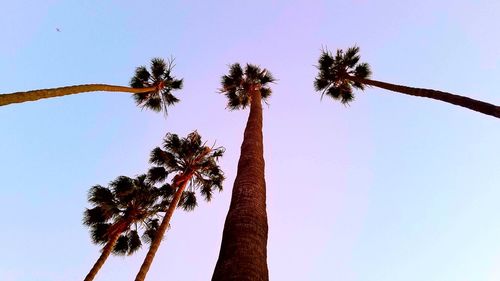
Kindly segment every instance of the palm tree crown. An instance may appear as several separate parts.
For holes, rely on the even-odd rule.
[[[164,140],[163,148],[157,147],[151,153],[150,162],[156,166],[152,167],[148,174],[148,179],[152,182],[160,182],[166,180],[170,173],[175,173],[171,185],[166,184],[161,188],[164,199],[163,203],[168,205],[161,223],[158,228],[155,239],[151,243],[150,248],[136,277],[136,281],[144,281],[172,217],[176,207],[181,207],[187,211],[193,210],[197,205],[195,190],[199,188],[200,192],[208,202],[210,201],[214,189],[222,190],[222,183],[224,179],[224,175],[217,164],[218,159],[223,155],[224,151],[223,147],[217,148],[209,147],[202,143],[200,135],[195,131],[184,138],[180,138],[175,134],[167,134]]]
[[[170,174],[175,173],[172,185],[166,184],[162,187],[163,195],[167,200],[173,196],[178,183],[182,180],[181,176],[186,179],[189,178],[189,184],[178,205],[185,210],[192,210],[197,204],[194,190],[199,188],[200,192],[207,201],[211,200],[214,189],[221,191],[224,176],[217,163],[218,159],[224,154],[224,148],[211,148],[202,143],[200,135],[195,131],[184,138],[179,138],[178,135],[169,133],[165,136],[163,147],[156,147],[151,153],[150,162],[155,165],[149,170],[148,179],[153,183],[164,181]]]
[[[500,107],[494,104],[455,94],[437,90],[404,86],[370,79],[371,72],[368,63],[359,63],[360,58],[359,54],[359,47],[355,46],[347,49],[345,53],[342,49],[338,49],[334,57],[328,50],[323,50],[320,57],[318,66],[319,72],[314,82],[314,86],[316,91],[322,92],[322,97],[325,94],[346,104],[354,99],[353,88],[364,90],[365,86],[372,86],[407,95],[419,97],[423,97],[441,101],[463,107],[478,112],[500,118]]]
[[[158,213],[161,207],[158,200],[160,195],[159,190],[145,181],[147,175],[141,175],[134,179],[124,176],[120,176],[109,184],[109,188],[98,185],[92,187],[89,192],[88,200],[94,207],[90,209],[85,209],[83,223],[90,227],[92,241],[97,244],[107,244],[112,236],[117,232],[121,233],[112,251],[116,254],[122,255],[126,254],[130,255],[139,249],[142,244],[138,231],[138,226],[145,229],[142,240],[148,243],[153,239],[157,229],[159,220]]]
[[[366,63],[359,63],[360,58],[359,54],[359,47],[355,46],[347,49],[346,53],[342,49],[338,49],[335,56],[327,50],[322,50],[318,66],[319,72],[314,82],[315,91],[321,91],[323,96],[324,94],[340,101],[345,105],[354,99],[353,88],[364,90],[364,84],[350,80],[349,77],[368,78],[371,74],[370,66]]]
[[[220,92],[225,94],[228,99],[228,103],[227,107],[232,110],[245,108],[250,104],[252,91],[259,89],[263,100],[266,101],[273,91],[267,85],[275,81],[275,79],[270,72],[265,69],[259,69],[261,67],[247,63],[244,72],[239,63],[235,63],[230,65],[229,74],[222,76],[221,82],[222,86]]]
[[[130,80],[130,86],[134,88],[144,88],[155,87],[155,90],[149,92],[139,93],[134,95],[137,104],[142,107],[150,109],[157,112],[163,110],[166,115],[167,113],[167,107],[176,103],[180,100],[172,94],[173,91],[181,89],[183,85],[183,79],[177,79],[170,74],[174,66],[173,59],[166,62],[160,58],[153,58],[150,65],[151,73],[145,66],[141,66],[136,69],[134,77]]]

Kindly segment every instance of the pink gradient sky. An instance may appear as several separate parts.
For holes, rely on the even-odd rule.
[[[175,75],[185,78],[185,87],[179,94],[182,102],[170,110],[168,118],[136,108],[128,93],[92,93],[0,108],[0,175],[2,179],[0,212],[2,220],[0,267],[0,281],[49,281],[82,279],[99,255],[99,248],[91,243],[87,229],[81,223],[88,189],[95,184],[106,184],[121,174],[131,176],[147,171],[149,154],[167,132],[185,135],[196,128],[205,140],[214,141],[228,149],[221,165],[226,173],[225,191],[190,213],[177,212],[149,274],[149,280],[209,280],[215,264],[248,111],[234,112],[225,111],[225,98],[217,93],[219,77],[227,71],[227,65],[235,62],[260,64],[279,78],[268,106],[264,105],[264,130],[269,222],[269,264],[271,280],[414,281],[499,281],[500,257],[500,187],[500,122],[493,118],[450,105],[373,89],[357,94],[355,101],[347,108],[325,97],[322,102],[312,87],[316,62],[322,46],[333,50],[357,44],[361,47],[362,60],[370,63],[376,80],[445,90],[500,104],[497,83],[500,72],[500,42],[498,38],[500,2],[491,1],[286,1],[158,1],[11,1],[3,3],[0,30],[5,43],[0,45],[0,93],[86,83],[127,84],[136,66],[147,64],[152,57],[176,57]],[[131,257],[110,257],[95,280],[126,280],[134,277],[145,254],[144,250]]]

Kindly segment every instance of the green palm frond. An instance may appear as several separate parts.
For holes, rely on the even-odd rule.
[[[146,228],[142,236],[142,240],[146,243],[150,244],[154,239],[156,236],[159,226],[159,219],[150,219],[146,224]]]
[[[358,55],[359,51],[359,47],[355,46],[348,48],[343,58],[343,62],[346,66],[350,68],[354,68],[359,61],[360,60],[360,56]]]
[[[210,202],[212,198],[213,190],[213,185],[207,184],[203,184],[205,185],[201,185],[200,192],[203,196],[207,202]]]
[[[168,175],[168,171],[167,173],[166,169],[162,166],[151,167],[148,173],[148,180],[153,183],[156,183],[164,181],[167,177]]]
[[[130,255],[132,254],[141,248],[142,244],[141,240],[137,231],[135,230],[133,230],[129,232],[127,236],[128,240],[128,253],[126,254]]]
[[[163,149],[155,148],[151,153],[150,162],[154,165],[151,169],[149,175],[150,180],[154,182],[164,181],[169,174],[174,175],[172,185],[166,184],[160,188],[160,192],[163,199],[162,206],[169,204],[174,194],[179,186],[175,181],[176,177],[184,175],[186,173],[192,174],[191,180],[190,178],[188,191],[184,192],[178,206],[186,210],[191,210],[195,208],[197,203],[195,190],[199,189],[201,194],[208,201],[212,198],[213,190],[221,191],[224,175],[217,162],[223,155],[226,150],[222,147],[208,147],[197,131],[193,131],[184,138],[180,138],[178,135],[169,133],[165,137],[163,143]],[[231,72],[239,72],[237,67],[233,67]]]
[[[134,181],[130,178],[125,176],[121,176],[116,179],[117,180],[112,181],[109,185],[112,189],[113,193],[116,198],[118,202],[122,203],[122,202],[126,203],[132,199],[136,190],[136,187]]]
[[[250,64],[247,64],[243,70],[238,62],[229,66],[229,73],[221,77],[221,87],[218,92],[223,93],[228,99],[227,108],[231,110],[243,109],[250,105],[251,98],[250,96],[252,89],[256,87],[260,89],[262,98],[265,101],[270,96],[272,91],[269,87],[264,87],[268,84],[276,81],[272,74],[267,69],[262,69],[258,66]]]
[[[314,88],[317,92],[321,92],[321,96],[326,95],[341,102],[341,103],[346,104],[354,100],[353,89],[364,90],[365,86],[364,84],[357,81],[353,81],[353,77],[358,78],[367,79],[371,75],[370,66],[366,63],[359,63],[360,59],[359,53],[360,48],[356,46],[348,48],[345,52],[339,48],[334,56],[327,50],[322,50],[317,67],[319,71],[314,81]]]
[[[141,104],[143,108],[147,108],[151,110],[156,112],[160,112],[163,108],[163,103],[161,97],[157,96],[148,95],[144,102],[140,102],[137,98],[136,101]]]
[[[184,191],[180,200],[178,207],[182,207],[185,211],[192,211],[197,206],[197,202],[196,195],[193,191]]]
[[[361,63],[357,65],[354,72],[355,76],[362,78],[369,78],[371,75],[371,71],[370,67],[368,63]]]
[[[125,255],[128,251],[129,250],[128,237],[124,234],[122,235],[120,235],[113,249],[113,254],[118,255]]]
[[[96,224],[100,224],[104,223],[111,218],[112,215],[106,213],[105,209],[99,206],[89,209],[87,208],[84,212],[84,214],[83,223],[88,226],[91,226]]]
[[[160,188],[161,195],[163,198],[167,198],[172,197],[175,193],[175,188],[171,185],[167,183],[163,185]]]
[[[167,63],[161,58],[153,58],[151,61],[151,66],[150,64],[151,71],[153,78],[154,79],[158,80],[163,78],[162,76],[164,75],[166,70],[167,70]]]
[[[125,176],[119,176],[115,180],[110,182],[108,187],[97,185],[92,187],[89,192],[89,202],[95,207],[87,208],[84,212],[83,223],[89,227],[92,241],[97,244],[106,244],[114,233],[121,231],[120,236],[113,250],[114,254],[130,254],[136,251],[141,246],[140,237],[136,229],[130,230],[131,226],[145,226],[146,230],[150,229],[151,220],[155,220],[158,213],[166,208],[167,204],[163,198],[163,196],[167,191],[157,188],[149,182],[146,175],[142,174],[134,178],[130,178]]]
[[[108,204],[114,204],[114,198],[112,193],[109,189],[99,185],[95,185],[89,190],[88,197],[88,201],[95,205]]]
[[[92,242],[96,244],[106,244],[108,241],[108,231],[111,225],[108,223],[99,223],[101,224],[96,224],[92,225],[90,229]]]
[[[174,66],[173,59],[166,61],[160,58],[153,58],[150,65],[151,73],[145,66],[141,66],[136,69],[135,73],[130,82],[130,86],[134,88],[140,88],[155,87],[156,89],[152,91],[144,93],[135,94],[134,98],[138,106],[152,110],[157,112],[162,111],[166,114],[168,113],[167,108],[180,101],[171,92],[182,89],[183,83],[183,79],[177,79],[171,75],[172,70]]]

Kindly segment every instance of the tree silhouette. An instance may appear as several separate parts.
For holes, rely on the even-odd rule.
[[[392,91],[414,96],[431,98],[467,108],[478,112],[500,118],[500,107],[492,104],[462,96],[440,91],[429,89],[415,88],[387,83],[368,79],[372,73],[367,63],[359,63],[360,58],[359,54],[359,46],[349,48],[345,51],[338,49],[335,56],[327,50],[323,50],[319,59],[317,68],[319,72],[314,82],[315,90],[333,98],[339,100],[345,104],[353,100],[354,96],[352,88],[364,90],[366,86],[374,86]]]
[[[92,241],[96,244],[104,245],[100,256],[84,280],[89,281],[94,279],[97,273],[103,265],[111,253],[122,255],[126,254],[130,255],[139,249],[142,245],[139,230],[144,228],[143,240],[148,243],[154,239],[158,227],[159,213],[163,206],[159,200],[161,193],[158,189],[145,181],[147,175],[141,175],[134,179],[122,175],[110,183],[108,188],[98,185],[91,188],[89,192],[88,201],[95,207],[85,210],[84,215],[83,223],[90,228]]]
[[[227,106],[230,110],[243,109],[250,106],[250,112],[245,130],[237,172],[233,188],[230,206],[225,223],[219,256],[212,279],[217,281],[224,280],[268,280],[267,255],[267,248],[268,226],[266,208],[266,188],[264,170],[262,123],[263,119],[261,102],[269,97],[272,91],[267,85],[275,81],[270,72],[255,65],[247,64],[244,70],[236,63],[230,66],[229,74],[222,77],[220,92],[226,95],[228,102]]]
[[[149,170],[148,177],[151,182],[162,182],[166,180],[169,175],[174,174],[171,185],[165,184],[162,188],[165,202],[166,212],[156,235],[136,277],[135,281],[144,280],[171,220],[176,207],[178,206],[187,211],[193,210],[196,206],[197,202],[195,190],[199,190],[206,201],[210,201],[214,190],[222,191],[222,184],[224,176],[217,163],[224,152],[223,147],[215,148],[207,146],[201,141],[201,137],[195,130],[185,138],[180,138],[175,134],[167,134],[164,140],[163,148],[157,147],[151,153],[150,162],[155,165]]]
[[[0,106],[37,100],[87,92],[103,91],[108,92],[122,92],[135,93],[134,98],[139,106],[156,111],[163,110],[167,114],[167,107],[174,104],[179,101],[171,92],[182,88],[183,80],[172,77],[173,60],[166,62],[160,58],[153,58],[151,61],[150,72],[145,66],[141,66],[136,69],[135,74],[130,83],[131,87],[118,86],[103,84],[89,84],[37,90],[4,94],[0,94]]]

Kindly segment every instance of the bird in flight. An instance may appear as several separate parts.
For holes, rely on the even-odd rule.
[[[56,28],[57,33],[58,32],[60,32],[62,31],[58,28]]]

